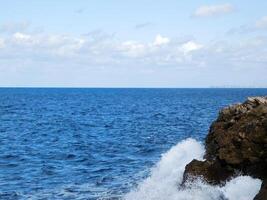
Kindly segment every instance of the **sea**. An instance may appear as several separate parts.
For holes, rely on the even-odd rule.
[[[25,199],[58,200],[174,200],[251,200],[259,190],[262,181],[246,176],[239,176],[229,181],[223,186],[212,186],[207,184],[201,179],[195,180],[184,187],[180,186],[185,165],[193,159],[203,159],[204,149],[204,141],[210,125],[216,118],[220,109],[228,105],[245,101],[248,96],[267,96],[267,89],[172,89],[82,88],[0,88],[0,199],[7,200]]]

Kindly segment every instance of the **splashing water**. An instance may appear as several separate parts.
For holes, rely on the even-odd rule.
[[[184,169],[187,163],[188,163],[193,159],[203,160],[204,148],[202,144],[193,139],[188,139],[178,143],[178,144],[170,149],[167,153],[163,154],[161,159],[151,171],[151,175],[149,177],[139,184],[137,188],[133,190],[125,196],[125,200],[135,200],[139,199],[146,200],[214,200],[252,200],[259,190],[262,182],[258,179],[254,179],[248,176],[240,176],[233,179],[228,182],[223,187],[209,185],[201,180],[197,180],[192,183],[188,183],[185,188],[178,187],[182,181]]]

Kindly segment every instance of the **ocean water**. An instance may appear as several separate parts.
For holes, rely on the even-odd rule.
[[[250,177],[242,176],[235,178],[222,187],[216,187],[205,184],[202,180],[197,180],[184,188],[179,187],[185,165],[194,158],[202,159],[204,152],[203,142],[211,122],[216,119],[218,111],[224,106],[243,101],[249,96],[267,95],[267,89],[39,89],[35,88],[27,89],[1,88],[0,93],[0,199],[93,199],[160,200],[210,200],[214,199],[229,200],[247,200],[252,199],[259,189],[261,181]]]

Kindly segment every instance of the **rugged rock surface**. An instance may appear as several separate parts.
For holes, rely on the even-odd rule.
[[[267,97],[251,97],[242,104],[233,105],[223,109],[219,114],[218,119],[212,123],[207,137],[205,143],[206,150],[205,161],[200,161],[194,160],[187,165],[184,175],[184,181],[190,177],[201,176],[208,182],[212,184],[223,184],[228,179],[238,174],[248,175],[265,180],[260,192],[255,199],[260,200],[264,199],[267,200],[267,120]]]
[[[186,165],[185,172],[188,172],[184,174],[184,181],[188,179],[188,178],[192,178],[192,176],[200,176],[205,179],[208,183],[213,184],[219,184],[225,181],[230,177],[234,175],[234,173],[232,170],[228,170],[227,167],[228,166],[225,166],[217,160],[211,161],[208,160],[204,161],[200,161],[193,159],[195,160],[191,161],[187,166]]]

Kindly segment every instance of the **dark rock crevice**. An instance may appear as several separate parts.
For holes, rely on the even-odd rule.
[[[212,184],[223,184],[232,177],[242,174],[251,176],[255,178],[260,178],[263,182],[262,187],[259,193],[255,198],[255,200],[267,200],[267,97],[249,97],[248,100],[243,103],[230,106],[221,110],[217,120],[213,122],[205,141],[206,154],[204,155],[205,161],[192,160],[186,167],[184,175],[184,182],[188,179],[194,177],[201,177],[209,183]]]

